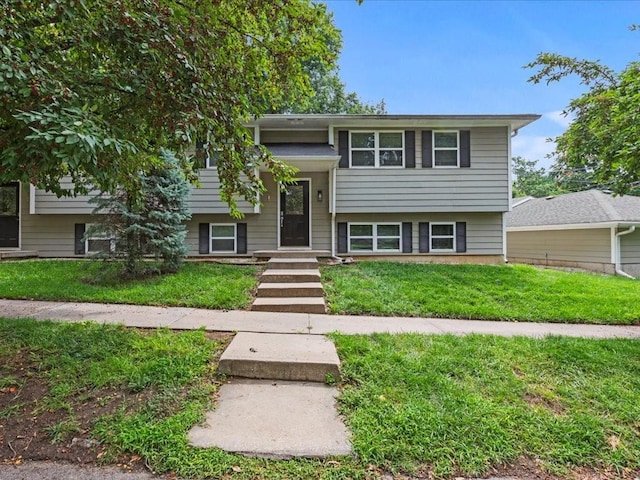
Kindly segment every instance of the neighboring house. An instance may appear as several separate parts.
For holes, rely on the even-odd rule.
[[[422,261],[502,263],[506,255],[504,214],[510,209],[510,175],[511,137],[521,128],[538,119],[538,115],[268,115],[246,125],[256,143],[265,145],[277,157],[298,168],[297,182],[281,190],[267,171],[259,172],[267,190],[256,207],[245,201],[238,203],[245,217],[238,221],[228,215],[229,209],[219,198],[219,184],[214,155],[200,172],[201,188],[193,188],[191,198],[192,219],[187,225],[190,257],[268,255],[270,251],[288,249],[314,250],[321,256],[335,255],[415,258]],[[4,223],[0,224],[0,246],[6,250],[37,252],[42,257],[81,257],[110,243],[104,239],[83,239],[85,227],[93,221],[87,197],[61,198],[28,185],[11,184],[2,187]]]
[[[507,214],[507,249],[509,262],[538,264],[542,265],[575,267],[612,274],[640,276],[640,197],[630,196],[615,196],[598,189],[543,198],[531,198],[514,199],[512,211]]]

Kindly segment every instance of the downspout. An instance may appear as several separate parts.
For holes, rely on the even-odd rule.
[[[636,225],[629,227],[629,229],[621,232],[617,232],[615,235],[616,239],[616,247],[615,270],[615,274],[632,279],[636,278],[632,276],[623,271],[621,265],[621,250],[620,237],[634,232],[636,229]]]
[[[336,259],[336,240],[335,236],[336,232],[336,190],[337,170],[335,165],[332,170],[331,209],[331,256]]]

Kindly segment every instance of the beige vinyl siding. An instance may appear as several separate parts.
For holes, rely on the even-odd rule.
[[[634,232],[620,237],[621,249],[621,259],[622,263],[640,263],[640,229],[636,229]],[[627,228],[618,231],[623,231]]]
[[[200,187],[192,186],[190,190],[190,198],[189,202],[192,213],[229,214],[229,206],[220,199],[220,183],[216,169],[201,169],[199,173]],[[55,194],[36,189],[35,196],[35,213],[40,214],[91,214],[94,207],[88,201],[92,195],[82,196],[57,198]],[[244,213],[253,213],[255,207],[243,199],[238,199],[239,210]],[[71,182],[65,181],[62,186],[69,186]]]
[[[435,213],[425,214],[407,213],[385,214],[337,214],[336,222],[391,223],[412,222],[412,249],[414,255],[425,255],[419,253],[419,222],[426,222],[434,223],[443,222],[466,222],[467,232],[467,255],[502,255],[502,213],[463,213],[453,212],[451,213]],[[409,255],[407,254],[397,253],[394,255]]]
[[[507,232],[507,252],[509,258],[540,260],[596,263],[611,264],[610,229],[603,229],[581,229],[511,232]]]
[[[188,232],[187,241],[189,248],[189,255],[195,256],[199,254],[199,223],[235,223],[240,222],[247,223],[247,250],[249,254],[259,250],[276,250],[278,246],[278,238],[279,220],[278,203],[279,191],[271,175],[264,173],[261,176],[267,190],[261,197],[262,206],[260,215],[248,214],[240,220],[233,219],[227,215],[214,215],[194,214],[192,220],[187,224]],[[312,236],[311,240],[313,249],[330,250],[331,216],[328,211],[329,199],[328,178],[329,172],[302,172],[297,176],[302,179],[310,179],[310,195],[312,230]],[[323,190],[323,202],[317,202],[317,190]]]
[[[422,168],[422,147],[421,130],[416,130],[416,168],[342,168],[337,171],[337,213],[414,212],[503,212],[508,210],[508,174],[509,170],[508,147],[508,131],[506,127],[470,128],[471,168]]]
[[[40,257],[75,257],[75,223],[91,223],[93,217],[89,215],[57,215],[29,214],[30,188],[26,184],[22,189],[21,226],[22,241],[21,250],[33,250],[38,251]]]
[[[95,207],[89,203],[89,199],[98,192],[92,192],[88,195],[79,195],[75,197],[62,197],[58,198],[54,193],[49,192],[36,188],[35,191],[35,213],[40,214],[82,214],[89,215]],[[72,183],[69,178],[65,178],[60,183],[62,188],[72,188]]]
[[[303,130],[295,131],[273,130],[260,130],[260,141],[262,144],[283,143],[305,143],[328,144],[328,130]]]
[[[230,212],[227,204],[220,199],[220,182],[216,168],[210,169],[201,169],[199,172],[200,187],[191,186],[189,203],[192,214],[221,214],[226,215]],[[244,199],[238,199],[238,207],[241,212],[246,214],[255,212],[252,204]]]

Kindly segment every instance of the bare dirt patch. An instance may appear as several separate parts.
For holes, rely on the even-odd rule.
[[[51,461],[85,465],[105,463],[105,446],[91,436],[95,422],[103,416],[115,413],[125,401],[128,406],[145,403],[154,392],[149,390],[134,394],[125,388],[109,388],[87,391],[66,402],[68,406],[52,410],[46,407],[50,389],[42,375],[38,364],[30,360],[28,351],[22,349],[0,368],[0,464],[20,465],[29,461]],[[127,470],[139,470],[144,468],[144,459],[133,455],[108,460]],[[233,335],[219,332],[207,332],[206,337],[212,341],[228,343]]]

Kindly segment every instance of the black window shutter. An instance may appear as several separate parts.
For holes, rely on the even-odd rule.
[[[431,130],[423,130],[422,133],[422,168],[432,168],[433,165],[432,150],[433,135]]]
[[[341,157],[339,164],[339,168],[349,168],[349,131],[338,131],[338,139],[339,145],[338,152]]]
[[[402,253],[412,253],[412,222],[402,222]]]
[[[466,240],[466,222],[456,222],[456,252],[463,253],[467,251]]]
[[[470,168],[470,130],[460,130],[460,168]]]
[[[415,131],[405,131],[405,156],[406,154],[405,163],[405,168],[415,168]]]
[[[84,237],[86,226],[84,223],[78,223],[74,225],[74,240],[75,238],[74,251],[76,255],[82,255],[86,254]]]
[[[419,253],[428,253],[430,250],[430,228],[428,222],[419,222]]]
[[[199,223],[199,254],[206,254],[210,253],[210,227],[208,223]]]
[[[347,253],[348,249],[347,242],[347,223],[343,222],[339,222],[337,225],[338,235],[338,246],[337,244],[338,253]]]
[[[238,254],[247,254],[247,223],[237,223],[237,244],[236,249]]]

